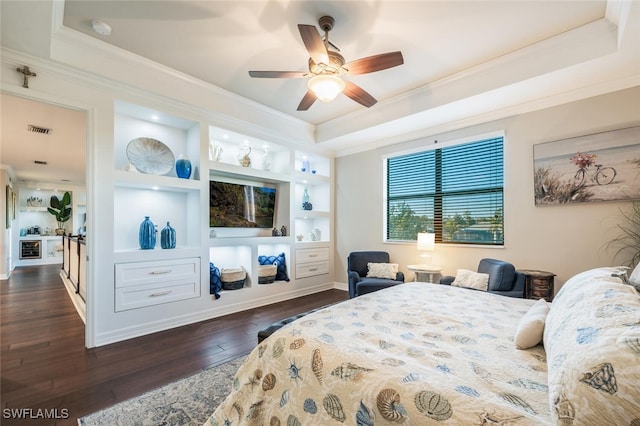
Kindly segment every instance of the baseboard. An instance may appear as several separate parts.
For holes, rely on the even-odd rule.
[[[332,288],[345,291],[349,292],[348,291],[348,284],[344,283],[336,282],[334,282],[334,287]]]
[[[305,296],[335,288],[335,283],[325,283],[316,286],[295,290],[282,294],[230,304],[222,306],[217,304],[210,309],[200,311],[170,318],[140,324],[104,333],[97,333],[95,341],[96,347],[118,342],[158,332],[215,318],[295,298]]]

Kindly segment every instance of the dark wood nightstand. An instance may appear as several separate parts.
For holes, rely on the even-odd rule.
[[[525,275],[525,297],[529,299],[537,299],[544,298],[546,301],[551,302],[554,296],[554,278],[556,274],[549,272],[537,270],[517,270]]]

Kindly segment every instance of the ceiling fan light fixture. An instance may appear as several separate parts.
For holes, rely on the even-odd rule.
[[[308,88],[315,94],[317,98],[323,102],[329,102],[336,98],[338,94],[342,93],[345,88],[345,83],[340,77],[330,74],[323,74],[312,77],[308,82]]]

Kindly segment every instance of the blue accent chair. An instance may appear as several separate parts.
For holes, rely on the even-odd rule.
[[[388,252],[378,251],[359,251],[350,253],[347,260],[347,267],[349,291],[349,297],[353,298],[363,294],[372,292],[399,284],[404,282],[404,275],[401,271],[397,273],[395,280],[380,278],[366,277],[368,270],[368,263],[390,263]]]
[[[485,273],[489,275],[488,288],[488,292],[499,294],[510,297],[521,298],[525,298],[525,275],[515,270],[514,265],[505,261],[495,259],[485,258],[479,262],[477,272],[481,273]],[[454,281],[455,277],[451,276],[445,276],[440,280],[440,284],[449,285]]]

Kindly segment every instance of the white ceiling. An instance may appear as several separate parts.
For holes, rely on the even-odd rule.
[[[79,111],[2,93],[1,100],[0,119],[2,123],[0,134],[0,156],[3,164],[10,165],[18,180],[40,185],[44,183],[51,183],[60,187],[83,185],[85,181],[86,147],[86,115],[84,111]],[[30,125],[51,130],[47,134],[28,131]],[[38,160],[47,164],[36,164]]]
[[[64,33],[66,46],[84,39],[104,46],[99,55],[113,54],[114,59],[102,76],[132,85],[141,78],[127,71],[126,57],[137,63],[146,58],[176,71],[187,79],[194,79],[266,106],[299,122],[307,122],[313,129],[312,142],[341,155],[437,133],[629,87],[640,84],[640,1],[470,0],[420,1],[378,0],[308,1],[260,0],[214,1],[176,0],[106,1],[100,0],[30,1],[2,0],[2,47],[63,62],[72,56],[53,48],[52,38]],[[325,14],[335,17],[335,26],[329,35],[347,61],[390,51],[402,50],[405,64],[376,73],[347,77],[380,101],[369,110],[342,95],[326,105],[318,101],[305,113],[295,110],[306,89],[305,79],[252,79],[248,70],[306,71],[308,56],[300,37],[296,24],[314,24]],[[113,28],[108,38],[91,31],[91,20],[103,20]],[[98,74],[102,72],[90,59],[79,58],[69,65]],[[114,64],[121,62],[121,67],[116,74]],[[3,163],[12,164],[3,152]]]
[[[324,15],[334,16],[335,26],[329,35],[347,61],[391,51],[402,51],[405,65],[366,75],[347,77],[380,100],[385,100],[492,60],[520,49],[605,17],[606,1],[414,1],[371,0],[367,1],[133,1],[66,0],[64,11],[64,25],[86,34],[316,125],[364,107],[343,96],[328,104],[317,102],[305,113],[295,110],[306,89],[306,79],[254,79],[249,77],[248,70],[307,71],[308,56],[296,24],[318,25],[318,19]],[[112,34],[106,38],[92,31],[91,22],[96,18],[112,26]]]

